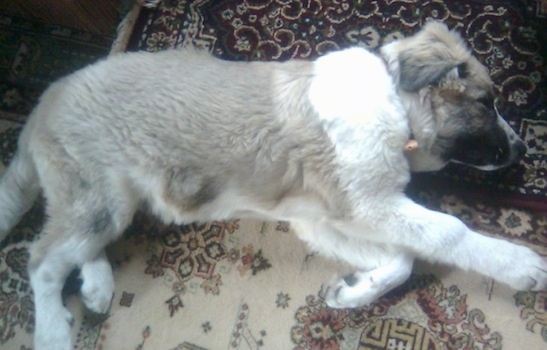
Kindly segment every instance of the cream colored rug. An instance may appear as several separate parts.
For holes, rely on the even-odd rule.
[[[216,222],[178,227],[162,225],[142,214],[122,240],[108,250],[114,268],[116,289],[109,315],[96,315],[85,311],[77,294],[69,296],[66,303],[78,320],[72,330],[77,349],[383,349],[547,349],[547,315],[545,304],[547,293],[518,292],[477,275],[446,267],[437,267],[420,263],[410,281],[369,307],[352,310],[334,310],[327,307],[322,298],[321,284],[351,271],[343,264],[314,255],[291,232],[287,222],[244,221]],[[26,218],[0,252],[0,340],[2,349],[32,349],[33,311],[32,295],[26,273],[27,249],[43,221],[41,211],[37,206]],[[547,216],[512,210],[487,207],[480,204],[468,205],[453,197],[439,198],[442,209],[464,217],[471,225],[488,225],[495,232],[531,246],[543,254],[547,253]]]

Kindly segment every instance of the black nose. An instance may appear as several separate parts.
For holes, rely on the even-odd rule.
[[[513,146],[516,156],[515,162],[516,161],[518,161],[522,159],[525,155],[527,151],[527,148],[524,142],[520,140]]]

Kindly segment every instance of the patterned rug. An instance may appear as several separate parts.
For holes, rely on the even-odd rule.
[[[107,55],[114,37],[104,37],[85,32],[4,15],[0,13],[0,111],[26,116],[36,103],[37,99],[43,91],[51,82],[96,60]]]
[[[410,281],[370,306],[352,310],[332,310],[325,305],[321,286],[335,275],[341,276],[350,271],[347,266],[317,256],[296,239],[287,223],[239,220],[182,226],[164,225],[140,213],[122,240],[110,247],[108,253],[114,267],[116,290],[108,315],[96,315],[84,310],[78,296],[78,283],[73,277],[65,290],[67,304],[78,320],[73,328],[75,349],[353,349],[547,349],[547,293],[518,292],[477,275],[450,268],[419,263]],[[185,1],[163,0],[155,10],[143,10],[132,39],[132,49],[157,50],[175,46],[196,45],[210,48],[217,55],[233,60],[306,58],[349,45],[362,45],[375,49],[384,42],[413,32],[428,18],[441,19],[462,32],[481,60],[488,65],[504,99],[500,104],[514,127],[525,137],[531,151],[521,166],[497,174],[479,175],[457,167],[434,177],[441,183],[464,183],[463,188],[449,187],[452,192],[429,189],[419,184],[411,189],[412,196],[427,206],[454,214],[479,231],[526,245],[547,256],[547,211],[535,212],[494,203],[485,196],[464,196],[468,183],[481,180],[482,188],[500,189],[541,204],[545,196],[545,147],[547,132],[545,121],[545,43],[541,38],[541,2],[497,1],[446,1],[312,1],[265,0],[229,1]],[[33,305],[26,267],[30,242],[36,239],[44,220],[42,206],[38,204],[26,216],[6,242],[0,244],[0,349],[32,349]],[[17,122],[4,120],[2,126],[2,165],[8,164],[15,146]]]

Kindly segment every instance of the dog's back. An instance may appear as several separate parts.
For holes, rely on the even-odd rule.
[[[275,206],[278,199],[292,191],[304,191],[303,167],[314,167],[315,172],[329,160],[329,143],[307,99],[309,85],[313,75],[313,63],[301,61],[286,63],[239,63],[222,61],[205,52],[189,49],[152,53],[122,54],[98,63],[61,80],[49,88],[32,114],[21,139],[22,149],[33,149],[25,163],[31,169],[37,165],[39,178],[49,203],[63,202],[76,203],[92,193],[96,213],[112,211],[105,203],[127,202],[122,221],[143,201],[167,221],[185,222],[214,217],[221,219],[234,215],[233,209],[247,211],[243,203],[248,202],[250,212],[259,201],[265,207]],[[226,204],[210,206],[203,205],[216,200]],[[6,234],[17,219],[12,219],[5,229]],[[252,198],[242,198],[241,193],[252,194]],[[27,204],[16,211],[28,210]]]
[[[92,195],[94,199],[82,207],[92,205],[96,214],[109,212],[114,220],[117,206],[125,207],[114,227],[122,228],[136,208],[144,202],[167,222],[190,222],[196,220],[222,219],[257,212],[265,215],[284,197],[313,193],[332,211],[346,216],[352,207],[337,188],[340,168],[336,163],[336,153],[355,152],[355,141],[362,144],[360,153],[370,153],[370,174],[364,176],[349,168],[346,175],[368,182],[356,184],[356,201],[365,188],[373,192],[385,189],[381,179],[390,178],[386,191],[393,192],[393,180],[401,182],[398,187],[404,186],[408,177],[406,163],[400,150],[408,132],[404,114],[397,110],[396,95],[387,104],[382,101],[394,93],[384,67],[370,68],[366,63],[379,64],[378,58],[362,49],[354,49],[332,55],[316,62],[294,60],[287,62],[232,62],[220,60],[203,51],[192,49],[180,49],[154,53],[141,52],[117,55],[75,73],[52,85],[42,97],[39,105],[33,112],[21,138],[21,156],[30,148],[32,161],[24,160],[30,169],[35,165],[41,184],[50,203],[77,203],[84,197]],[[368,117],[364,120],[337,120],[339,112],[352,116],[351,108]],[[5,219],[5,234],[28,207],[28,203],[18,209],[17,219]],[[369,78],[388,86],[370,90]],[[390,156],[378,157],[378,152],[390,152]],[[368,88],[374,96],[360,95]],[[370,75],[379,68],[378,76]],[[393,162],[386,168],[386,159]]]

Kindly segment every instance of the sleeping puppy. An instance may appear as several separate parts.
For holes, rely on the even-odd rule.
[[[60,301],[64,279],[75,266],[81,268],[83,279],[82,296],[89,309],[106,313],[113,291],[112,270],[103,252],[104,246],[118,238],[143,204],[166,222],[183,223],[246,217],[258,217],[290,221],[296,234],[316,250],[354,265],[356,272],[331,285],[325,300],[332,308],[355,307],[370,303],[409,278],[415,258],[471,269],[521,290],[544,290],[547,286],[547,262],[530,249],[475,233],[454,217],[426,209],[407,198],[404,193],[411,171],[437,170],[449,162],[465,163],[488,171],[515,163],[525,152],[524,144],[496,112],[492,82],[485,67],[473,58],[459,35],[432,21],[414,36],[382,46],[379,56],[358,47],[328,54],[314,61],[262,62],[227,62],[193,49],[119,54],[59,80],[45,92],[20,137],[18,151],[0,184],[0,240],[5,237],[42,190],[47,200],[47,220],[40,239],[32,246],[29,271],[36,309],[35,349],[71,349],[70,314]],[[410,152],[402,151],[411,138],[419,147]]]

